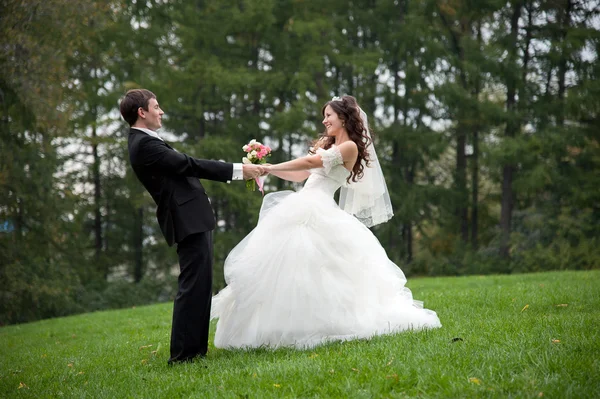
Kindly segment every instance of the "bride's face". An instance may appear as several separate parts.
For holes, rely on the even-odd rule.
[[[324,114],[324,118],[322,122],[325,127],[326,127],[326,131],[328,136],[336,136],[344,129],[343,125],[343,121],[339,118],[335,111],[328,105],[325,109]]]

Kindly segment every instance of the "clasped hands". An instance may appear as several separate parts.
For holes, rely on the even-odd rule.
[[[254,179],[258,177],[267,175],[269,172],[270,164],[242,164],[243,176],[243,180],[249,180]]]

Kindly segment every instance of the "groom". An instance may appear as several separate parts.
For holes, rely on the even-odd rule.
[[[194,158],[173,149],[156,132],[161,126],[161,118],[164,113],[152,92],[144,89],[129,90],[120,104],[121,115],[130,126],[128,145],[130,163],[137,177],[152,197],[157,206],[156,215],[161,231],[170,247],[176,242],[180,271],[178,282],[178,291],[174,303],[169,364],[191,360],[198,356],[205,356],[207,352],[212,291],[212,231],[215,227],[215,217],[207,195],[198,178],[226,182],[233,180],[247,180],[260,176],[264,169],[257,165],[235,164]]]

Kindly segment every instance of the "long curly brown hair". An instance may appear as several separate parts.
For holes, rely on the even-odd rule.
[[[371,144],[371,140],[367,134],[360,113],[360,108],[356,100],[353,96],[346,95],[327,102],[323,105],[321,113],[324,118],[326,106],[331,106],[332,110],[337,114],[338,118],[342,121],[350,139],[358,146],[358,157],[347,180],[349,184],[351,179],[354,182],[358,181],[364,175],[364,167],[370,165],[370,161],[366,147]],[[335,142],[335,137],[327,135],[326,129],[311,145],[310,153],[314,154],[317,148],[329,149]]]

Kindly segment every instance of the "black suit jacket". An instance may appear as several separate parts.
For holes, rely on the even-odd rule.
[[[129,133],[128,144],[130,163],[137,177],[152,197],[157,206],[156,215],[160,228],[169,246],[182,241],[187,235],[213,230],[215,226],[215,217],[207,195],[202,185],[198,179],[205,179],[225,182],[232,179],[233,164],[223,162],[197,159],[176,151],[163,141],[137,129],[131,128]]]

